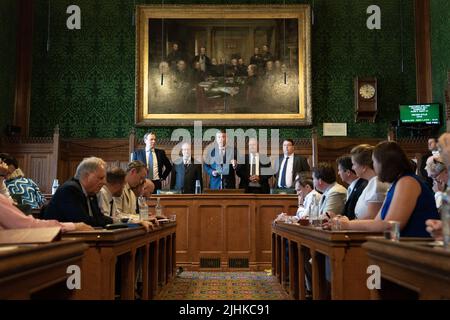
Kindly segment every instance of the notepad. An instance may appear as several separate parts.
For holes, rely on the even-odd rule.
[[[45,243],[49,243],[60,239],[61,231],[61,227],[52,227],[48,228],[34,228],[20,229],[0,230],[0,244],[24,244]]]

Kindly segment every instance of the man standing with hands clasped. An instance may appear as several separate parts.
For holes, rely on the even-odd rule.
[[[249,150],[249,154],[245,156],[245,164],[238,165],[237,170],[237,175],[241,178],[239,188],[245,189],[245,193],[267,194],[269,193],[270,189],[268,181],[271,175],[264,175],[264,168],[269,171],[270,165],[270,161],[267,156],[261,155],[258,151],[258,140],[255,138],[249,138],[248,145]]]
[[[181,148],[182,156],[174,162],[173,171],[171,177],[171,188],[180,191],[185,194],[191,194],[195,193],[196,181],[200,181],[200,188],[202,184],[202,168],[201,164],[195,163],[194,159],[191,154],[191,147],[190,143],[183,143]]]

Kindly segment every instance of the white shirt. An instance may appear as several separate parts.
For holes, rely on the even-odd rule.
[[[189,158],[185,159],[184,157],[183,160],[183,164],[185,165],[189,165],[191,163],[191,159]]]
[[[310,208],[314,198],[315,198],[317,204],[318,203],[319,203],[321,195],[321,194],[315,190],[310,191],[305,197],[302,205],[298,207],[298,209],[296,213],[296,216],[300,219],[304,219],[309,217]]]
[[[372,219],[375,217],[366,217],[367,212],[369,203],[381,203],[384,201],[389,185],[388,183],[383,183],[378,180],[377,176],[370,179],[366,187],[361,194],[355,207],[355,215],[357,219]]]
[[[259,153],[249,154],[250,162],[250,176],[255,175],[259,176],[260,175],[259,164],[260,166],[259,159]],[[261,186],[260,183],[256,182],[249,182],[249,186],[255,187],[259,187]],[[255,172],[252,172],[253,164],[255,164]]]
[[[259,154],[257,153],[253,154],[250,154],[250,176],[255,175],[259,176],[260,175],[259,172],[260,172],[259,167],[260,163],[259,162]],[[255,172],[252,172],[252,169],[254,163],[255,165]]]
[[[439,210],[442,204],[442,200],[444,193],[445,192],[437,191],[435,194],[435,198],[436,206]]]
[[[293,186],[293,168],[294,158],[294,154],[287,156],[289,157],[286,170],[286,188],[292,188]],[[280,168],[278,180],[278,187],[282,188],[281,187],[281,183],[282,185],[281,179],[283,175],[283,170],[285,162],[287,158],[285,157],[282,162]]]
[[[117,206],[117,204],[118,198],[112,196],[111,192],[110,191],[107,187],[108,186],[103,186],[99,193],[97,194],[98,204],[99,202],[99,207],[102,213],[106,216],[116,217],[118,213]],[[112,211],[111,208],[111,200],[112,202]]]

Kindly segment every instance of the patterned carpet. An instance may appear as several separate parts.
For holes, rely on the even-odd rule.
[[[276,278],[265,272],[181,272],[171,283],[167,285],[159,295],[157,300],[290,300],[290,298],[277,281]]]

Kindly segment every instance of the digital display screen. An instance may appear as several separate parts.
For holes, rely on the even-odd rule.
[[[431,104],[420,104],[400,105],[400,119],[401,123],[406,124],[417,124],[440,125],[440,105],[437,103],[433,103]]]

